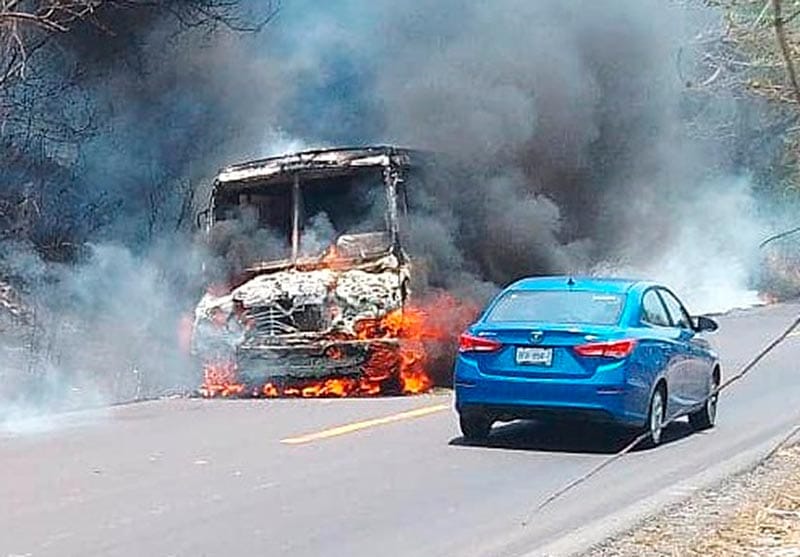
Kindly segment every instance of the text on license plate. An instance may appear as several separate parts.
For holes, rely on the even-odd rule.
[[[553,352],[551,348],[516,347],[516,364],[537,365],[550,366],[552,363]]]

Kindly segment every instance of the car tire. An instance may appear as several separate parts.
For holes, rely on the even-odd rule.
[[[694,431],[699,431],[706,430],[714,427],[716,419],[718,400],[718,393],[715,393],[708,398],[701,409],[688,415],[689,422]],[[719,388],[716,380],[712,387],[714,392]]]
[[[661,442],[666,412],[666,400],[663,388],[658,387],[653,393],[648,410],[647,421],[645,425],[645,431],[647,434],[646,445],[650,447],[658,446]]]
[[[487,439],[490,433],[493,421],[486,415],[478,413],[461,413],[459,417],[460,428],[464,438],[468,441],[483,441]]]

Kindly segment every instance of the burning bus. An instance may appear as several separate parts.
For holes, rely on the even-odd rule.
[[[346,396],[425,391],[432,385],[425,367],[424,341],[448,336],[428,324],[424,311],[409,304],[412,267],[402,234],[408,207],[407,183],[410,176],[422,170],[428,157],[412,150],[383,146],[306,151],[227,167],[215,179],[208,209],[203,213],[205,235],[213,249],[217,236],[251,244],[239,251],[223,240],[215,249],[228,255],[245,252],[222,286],[210,287],[197,306],[194,318],[192,348],[205,370],[201,392],[207,396]]]

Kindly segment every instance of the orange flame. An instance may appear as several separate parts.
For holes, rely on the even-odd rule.
[[[204,380],[200,393],[207,397],[220,396],[224,397],[248,395],[259,397],[297,397],[304,398],[373,396],[399,390],[404,394],[415,394],[427,392],[434,386],[428,369],[430,357],[428,345],[436,343],[454,350],[456,336],[476,315],[478,306],[463,303],[447,293],[441,293],[416,305],[409,305],[391,312],[381,319],[362,320],[355,325],[355,338],[359,340],[373,340],[360,377],[335,377],[311,381],[303,380],[287,383],[270,382],[250,390],[239,382],[235,364],[230,362],[217,362],[206,366]],[[345,356],[338,348],[332,347],[325,354],[334,361]],[[341,339],[353,338],[342,335]]]
[[[263,396],[270,398],[274,398],[280,396],[280,392],[276,386],[273,383],[269,382],[263,386],[262,391]]]
[[[238,376],[235,364],[232,362],[214,362],[206,365],[204,369],[204,379],[203,384],[200,389],[200,393],[204,396],[209,398],[218,396],[225,397],[237,396],[243,394],[246,389],[245,386],[237,381]]]
[[[391,313],[384,318],[383,325],[395,336],[400,339],[400,367],[399,376],[402,392],[406,394],[414,394],[428,391],[433,385],[428,369],[430,355],[426,345],[433,343],[447,344],[448,349],[454,349],[457,335],[477,314],[477,306],[462,302],[447,293],[440,293],[434,297],[429,298],[420,305],[415,305]]]
[[[320,261],[328,268],[334,270],[346,270],[349,264],[341,255],[335,245],[331,245],[324,253]]]

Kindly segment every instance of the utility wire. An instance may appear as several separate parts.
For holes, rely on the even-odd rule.
[[[602,470],[631,452],[635,447],[649,437],[651,432],[647,431],[640,434],[622,449],[601,462],[579,477],[571,481],[544,499],[536,508],[533,514],[537,513],[576,487],[584,483],[596,475]],[[797,317],[781,334],[776,337],[760,351],[737,373],[721,384],[704,399],[704,403],[716,396],[725,389],[748,374],[765,357],[786,339],[800,324],[800,317]],[[774,454],[784,446],[796,435],[800,432],[800,426],[794,429],[775,447],[770,451],[765,459]],[[665,427],[690,413],[685,411],[670,417],[661,427]],[[523,521],[522,525],[526,526],[531,517]]]

